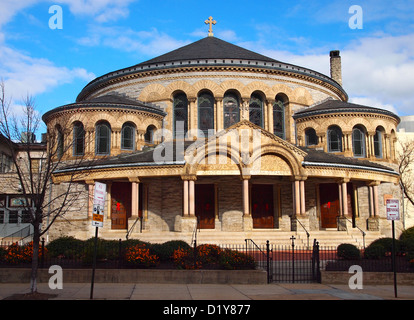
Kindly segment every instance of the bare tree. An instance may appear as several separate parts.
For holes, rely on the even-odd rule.
[[[412,205],[414,205],[414,140],[408,140],[404,141],[399,141],[400,147],[398,154],[398,161],[400,177],[400,180],[403,190],[405,196]]]
[[[61,167],[69,164],[75,168],[80,165],[85,166],[85,156],[79,156],[69,160],[64,155],[69,154],[73,146],[71,140],[63,137],[71,137],[72,129],[69,125],[69,121],[63,121],[67,126],[60,126],[58,130],[50,130],[46,133],[47,147],[39,148],[39,144],[33,139],[34,133],[38,131],[41,122],[41,118],[35,107],[34,99],[29,96],[23,99],[23,115],[18,117],[11,110],[11,100],[6,98],[4,81],[0,81],[0,133],[6,138],[8,150],[11,156],[14,165],[12,178],[18,183],[22,199],[24,199],[22,205],[28,214],[30,223],[33,227],[33,249],[31,279],[31,293],[37,292],[37,277],[39,258],[40,239],[51,227],[58,217],[63,217],[80,196],[82,192],[75,181],[80,177],[77,171],[73,170],[60,192],[51,194],[53,172]]]

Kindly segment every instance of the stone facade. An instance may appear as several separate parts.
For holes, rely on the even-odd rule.
[[[49,112],[43,117],[49,129],[54,130],[57,124],[69,123],[69,133],[74,122],[82,122],[85,128],[85,156],[97,163],[82,171],[82,175],[77,180],[82,196],[65,218],[58,221],[50,231],[51,238],[65,234],[87,239],[93,233],[91,228],[93,185],[96,181],[107,183],[106,221],[101,231],[102,237],[113,238],[132,237],[156,241],[171,239],[191,240],[197,227],[205,229],[203,234],[222,239],[239,234],[241,239],[255,232],[302,231],[318,232],[333,228],[345,234],[355,227],[380,235],[389,235],[390,224],[386,221],[384,199],[401,197],[396,169],[395,133],[399,118],[391,113],[370,107],[348,104],[346,93],[341,86],[340,57],[331,55],[332,78],[304,68],[286,64],[248,53],[227,43],[220,42],[220,47],[244,58],[233,59],[214,57],[185,59],[172,53],[138,65],[105,75],[87,85],[78,96],[77,102],[68,109],[60,108]],[[176,116],[186,117],[189,133],[184,137],[162,136],[151,142],[146,141],[144,136],[149,126],[174,132],[174,120]],[[97,136],[96,124],[104,120],[110,124],[111,151],[105,158],[95,155]],[[135,125],[135,142],[133,150],[122,150],[123,136],[122,127],[128,121]],[[237,121],[226,128],[224,104],[230,92],[235,98]],[[331,125],[339,126],[342,130],[339,142],[341,148],[332,152],[328,146],[332,138],[328,134]],[[125,214],[126,224],[120,229],[114,228],[114,217],[126,198],[129,203]],[[212,98],[209,108],[211,119],[201,118],[200,111],[204,92]],[[70,169],[64,168],[54,175],[54,182],[63,184],[68,180]],[[176,114],[176,99],[178,94],[186,97],[185,115]],[[253,120],[253,97],[261,102],[260,121]],[[206,39],[189,46],[188,50],[198,53],[200,43],[211,42],[213,53],[216,40]],[[210,136],[202,137],[200,128],[203,120],[210,120]],[[115,190],[121,182],[127,183],[131,194],[126,197]],[[331,186],[334,198],[328,201],[321,192],[323,186]],[[337,204],[337,210],[326,224],[331,202]],[[154,154],[165,156],[170,152],[174,157],[157,163]],[[314,129],[317,142],[309,143],[308,128]],[[363,156],[355,157],[356,143],[363,144]],[[354,141],[355,127],[362,128],[363,137]],[[105,102],[106,97],[119,98],[122,103]],[[340,109],[329,107],[334,101],[342,104]],[[69,159],[77,158],[69,151],[64,155]],[[65,143],[70,144],[73,140],[68,133]],[[399,232],[403,225],[397,223]]]

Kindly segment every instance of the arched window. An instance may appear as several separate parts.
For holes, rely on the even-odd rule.
[[[233,93],[226,93],[223,100],[223,113],[224,118],[223,122],[224,124],[224,128],[227,128],[239,122],[240,121],[240,117],[239,100],[237,95]]]
[[[146,132],[144,136],[145,142],[152,144],[154,143],[154,134],[156,130],[156,127],[153,125],[151,125],[147,127]]]
[[[309,128],[305,130],[305,145],[308,146],[313,146],[318,144],[318,137],[317,137],[315,129],[311,128]]]
[[[80,156],[84,155],[85,143],[85,132],[83,124],[80,122],[76,122],[73,127],[73,155],[76,156]]]
[[[198,97],[198,117],[199,129],[204,133],[204,137],[208,137],[208,129],[214,129],[214,98],[211,93],[206,92],[202,92]]]
[[[273,106],[273,133],[277,136],[283,139],[285,139],[285,117],[284,104],[282,100],[276,100]]]
[[[121,149],[124,150],[134,150],[135,142],[135,126],[131,123],[125,123],[122,128],[121,133]]]
[[[62,158],[64,151],[64,136],[63,131],[60,125],[58,125],[56,126],[57,134],[56,154],[59,159]]]
[[[178,94],[174,95],[173,102],[173,130],[174,138],[179,137],[183,138],[188,130],[188,102],[187,97],[183,92]]]
[[[111,130],[110,126],[107,122],[101,122],[97,124],[96,129],[96,155],[109,155],[110,153]]]
[[[263,102],[262,97],[258,94],[252,94],[250,99],[249,106],[249,121],[261,127],[263,127]]]
[[[328,152],[342,152],[342,133],[341,129],[337,126],[332,126],[328,128],[327,136],[328,144]]]
[[[352,135],[353,151],[354,157],[365,157],[366,155],[365,150],[365,131],[362,127],[358,126],[357,126],[353,128]]]
[[[374,136],[374,147],[375,157],[378,158],[383,158],[382,145],[383,129],[378,128],[376,129],[376,133]]]

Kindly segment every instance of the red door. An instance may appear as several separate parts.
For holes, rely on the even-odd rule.
[[[251,191],[252,210],[253,228],[274,228],[274,217],[273,194],[273,185],[259,184],[253,184]]]
[[[319,188],[320,192],[321,219],[321,228],[337,228],[337,218],[340,214],[339,197],[339,193],[338,184],[320,184]]]
[[[215,229],[215,191],[214,184],[196,184],[195,189],[195,199],[196,203],[195,208],[195,213],[198,219],[199,223],[199,229]]]
[[[132,192],[131,183],[125,182],[114,182],[111,187],[111,229],[127,229],[128,223],[128,219],[131,215],[131,194]]]

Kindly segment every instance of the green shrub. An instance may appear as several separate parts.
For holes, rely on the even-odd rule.
[[[413,257],[414,259],[414,227],[412,227],[407,229],[402,232],[399,238],[400,248],[401,251],[406,253],[408,258],[412,259]]]
[[[351,260],[360,259],[360,251],[355,245],[349,244],[340,244],[337,249],[337,253],[338,257],[347,260]]]
[[[364,252],[364,258],[369,259],[378,259],[386,256],[387,251],[384,246],[380,243],[373,243],[367,247]]]
[[[219,264],[221,268],[231,270],[235,270],[235,269],[239,270],[256,269],[256,264],[253,257],[237,251],[227,249],[220,252],[219,259]]]
[[[180,248],[186,250],[191,248],[189,244],[187,242],[179,240],[172,240],[166,242],[162,244],[154,244],[150,245],[150,249],[151,253],[157,255],[162,262],[171,261],[174,251]]]
[[[84,241],[75,238],[70,236],[66,236],[54,240],[49,243],[46,247],[50,256],[54,258],[58,257],[62,258],[66,258],[70,259],[79,258],[82,254],[84,243]]]
[[[392,252],[393,240],[392,238],[386,237],[384,238],[380,238],[372,242],[368,247],[373,245],[376,246],[378,245],[384,247],[385,251],[388,252]],[[396,252],[400,252],[401,250],[401,245],[399,240],[397,239],[395,239]]]

